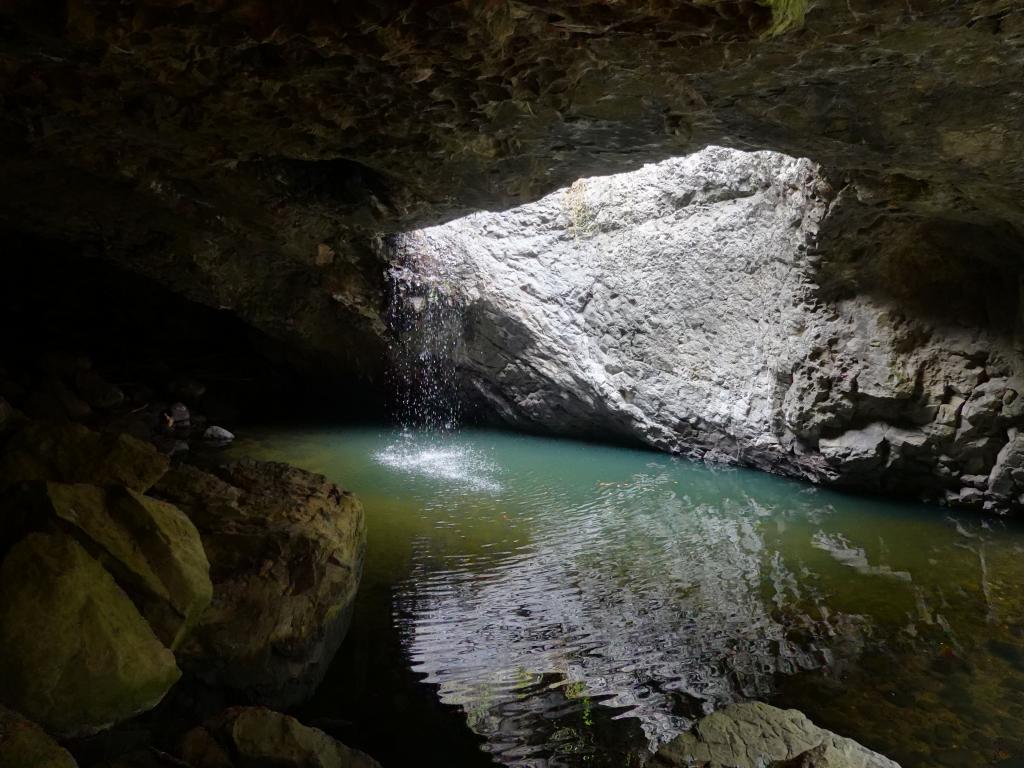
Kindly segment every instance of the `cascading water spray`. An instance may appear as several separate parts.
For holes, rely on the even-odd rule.
[[[399,234],[383,238],[380,247],[389,265],[387,280],[390,292],[387,319],[392,335],[392,384],[395,417],[405,429],[420,428],[433,432],[450,431],[458,426],[461,416],[456,356],[463,330],[463,306],[435,250],[417,247],[419,234]]]

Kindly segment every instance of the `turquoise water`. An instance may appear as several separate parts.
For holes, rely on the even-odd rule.
[[[312,706],[314,713],[354,719],[357,738],[382,759],[409,753],[382,734],[415,721],[448,745],[448,754],[420,758],[419,765],[630,766],[704,713],[731,701],[754,698],[803,709],[813,719],[912,766],[1022,765],[1024,745],[1024,529],[1005,520],[952,514],[941,508],[841,495],[753,471],[716,469],[650,452],[496,432],[472,431],[441,437],[367,428],[336,430],[267,430],[239,442],[233,452],[294,463],[322,473],[359,495],[366,509],[369,535],[368,558],[352,635]]]

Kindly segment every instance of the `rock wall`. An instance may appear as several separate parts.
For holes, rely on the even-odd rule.
[[[469,395],[491,413],[520,427],[629,439],[689,457],[743,464],[816,481],[1000,510],[1018,507],[1024,486],[1024,399],[1024,364],[1017,335],[1019,274],[1007,257],[1015,242],[982,242],[969,227],[961,231],[917,217],[879,223],[862,189],[834,188],[814,163],[768,152],[748,153],[715,147],[618,176],[585,179],[531,204],[502,213],[481,213],[407,236],[403,246],[410,262],[434,265],[434,288],[462,297],[465,337],[458,354]]]
[[[435,0],[284,3],[274,0],[3,0],[0,4],[0,175],[0,238],[7,246],[11,233],[34,233],[71,252],[108,259],[198,302],[229,312],[327,370],[376,383],[382,379],[381,267],[361,244],[376,231],[395,232],[437,223],[473,210],[505,208],[535,199],[581,176],[624,171],[714,144],[808,156],[870,191],[884,216],[929,215],[992,229],[1024,226],[1024,125],[1019,75],[1024,57],[1024,8],[1010,0],[871,2],[865,0],[687,0],[633,3],[604,0]]]

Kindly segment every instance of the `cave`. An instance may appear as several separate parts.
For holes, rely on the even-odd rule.
[[[1011,766],[1024,761],[1024,602],[1021,598],[1024,497],[1024,10],[1008,0],[554,0],[0,0],[0,243],[0,766],[82,768],[813,766],[840,768]]]

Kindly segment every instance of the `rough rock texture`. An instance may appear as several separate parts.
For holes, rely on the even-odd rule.
[[[77,768],[77,764],[71,755],[61,747],[37,725],[9,709],[0,705],[0,764],[6,768]]]
[[[171,470],[153,491],[188,513],[200,533],[210,563],[214,598],[191,640],[179,650],[182,666],[210,685],[227,687],[247,701],[281,707],[306,699],[320,681],[348,628],[355,596],[361,576],[366,541],[363,508],[353,495],[317,475],[284,464],[241,460],[207,472],[186,464]]]
[[[173,650],[178,647],[209,605],[212,593],[208,562],[198,533],[186,515],[170,504],[146,497],[127,489],[105,489],[82,484],[48,483],[45,487],[46,499],[53,515],[99,552],[106,567],[131,595],[161,641]]]
[[[319,730],[304,725],[293,718],[264,708],[237,707],[227,710],[185,736],[180,749],[181,757],[192,768],[261,768],[268,765],[301,768],[381,768],[377,762],[362,752],[350,748]]]
[[[63,533],[31,533],[10,549],[0,566],[0,647],[0,695],[4,702],[36,721],[56,736],[90,734],[155,706],[181,675],[171,652],[164,647],[132,603],[104,567],[77,542]]]
[[[366,376],[379,371],[382,349],[380,268],[362,243],[366,231],[407,229],[480,207],[492,209],[536,198],[581,176],[625,170],[715,143],[812,157],[849,186],[867,217],[847,231],[852,245],[872,255],[876,241],[896,230],[910,242],[915,228],[976,227],[981,239],[1017,238],[1024,215],[1024,110],[1019,109],[1024,10],[1008,0],[875,2],[867,0],[689,0],[637,3],[579,0],[273,2],[269,0],[87,0],[63,3],[6,0],[0,4],[0,170],[6,182],[0,201],[0,225],[83,246],[86,253],[112,259],[211,306],[224,306],[281,339]]]
[[[212,590],[208,564],[198,532],[186,515],[171,504],[142,495],[137,489],[148,488],[167,468],[169,462],[150,445],[126,436],[102,435],[77,425],[26,422],[0,445],[0,589],[4,597],[0,610],[0,699],[42,723],[52,733],[64,736],[90,734],[156,706],[180,675],[172,650],[182,643],[211,600]],[[60,482],[90,477],[104,484]]]
[[[167,470],[169,460],[149,444],[125,434],[100,434],[78,424],[34,421],[25,424],[8,439],[0,456],[0,492],[18,483],[53,480],[72,483],[90,483],[96,485],[118,485],[144,494]]]
[[[404,264],[424,282],[406,301],[430,301],[430,291],[456,295],[463,304],[464,339],[459,355],[472,394],[507,421],[532,428],[634,439],[691,457],[745,464],[828,483],[923,496],[954,504],[999,509],[1019,507],[1024,499],[1024,398],[1024,358],[1020,351],[1019,267],[981,259],[968,233],[947,232],[941,241],[919,236],[908,253],[905,240],[893,237],[868,258],[827,248],[858,216],[858,205],[830,187],[813,163],[780,155],[713,148],[616,177],[586,179],[530,205],[502,213],[482,213],[408,236],[399,243]],[[971,278],[990,287],[978,292]]]
[[[711,768],[899,768],[898,764],[848,739],[816,726],[797,710],[783,710],[758,702],[751,702],[727,707],[700,720],[689,733],[685,733],[660,748],[649,765],[664,768],[678,768],[700,766]]]

